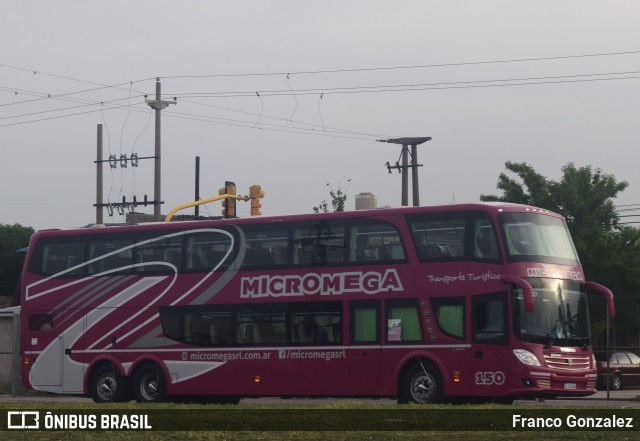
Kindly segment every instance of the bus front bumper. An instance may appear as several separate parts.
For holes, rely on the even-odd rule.
[[[529,395],[533,393],[538,393],[542,396],[554,395],[559,396],[583,396],[590,395],[596,392],[596,386],[597,374],[593,373],[575,373],[571,374],[565,373],[561,375],[553,372],[531,370],[527,373],[522,375],[520,379],[522,389],[522,393]]]

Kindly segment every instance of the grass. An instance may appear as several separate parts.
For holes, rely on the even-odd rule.
[[[363,404],[343,402],[332,404],[289,403],[283,404],[244,404],[240,406],[162,403],[155,405],[144,405],[132,403],[102,405],[84,402],[33,402],[0,403],[0,438],[22,440],[94,440],[108,438],[114,440],[223,440],[227,441],[290,440],[353,440],[360,441],[389,440],[438,440],[454,438],[458,441],[475,440],[499,441],[504,440],[640,440],[640,408],[627,409],[605,408],[564,408],[543,406],[459,405],[402,406],[391,404]],[[94,415],[99,419],[102,414],[121,415],[146,414],[156,430],[41,430],[37,431],[19,430],[6,431],[7,411],[30,411],[40,411],[41,421],[48,410],[54,415]],[[634,430],[608,429],[572,429],[557,431],[514,429],[511,424],[513,413],[532,417],[559,418],[564,422],[567,414],[582,417],[634,417]]]

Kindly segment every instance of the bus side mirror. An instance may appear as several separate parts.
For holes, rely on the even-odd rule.
[[[613,293],[607,288],[597,283],[593,282],[585,282],[585,286],[587,290],[592,290],[598,293],[606,299],[609,318],[613,319],[615,316],[615,305],[613,299]]]
[[[529,283],[525,280],[519,277],[511,275],[503,275],[501,280],[505,284],[514,284],[523,291],[525,311],[528,312],[535,312],[535,302],[533,294],[533,289]]]

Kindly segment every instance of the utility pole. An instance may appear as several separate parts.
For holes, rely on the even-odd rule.
[[[200,201],[200,157],[196,155],[195,164],[195,190],[194,201]],[[199,218],[199,205],[195,205],[195,219],[198,220]]]
[[[154,179],[154,199],[153,203],[154,207],[154,221],[157,222],[161,221],[161,204],[163,204],[161,197],[161,110],[169,106],[169,104],[176,104],[175,98],[173,101],[162,101],[161,96],[161,87],[160,78],[156,78],[156,100],[146,100],[146,102],[151,108],[155,109],[155,156]]]
[[[103,199],[103,141],[102,124],[98,124],[97,129],[97,158],[96,165],[97,163],[96,186],[96,224],[103,224],[103,206],[104,208]]]
[[[396,169],[402,173],[402,191],[401,198],[402,206],[408,206],[408,168],[412,169],[413,206],[420,206],[419,200],[418,167],[423,165],[418,163],[417,154],[417,146],[426,142],[432,139],[431,137],[407,137],[400,138],[381,140],[377,142],[383,142],[402,145],[401,156],[402,165],[400,165],[400,161],[396,161],[395,166],[390,165],[389,162],[385,164],[390,174],[392,169]],[[411,154],[411,163],[409,163],[409,155]],[[409,151],[409,146],[411,146],[411,153]]]

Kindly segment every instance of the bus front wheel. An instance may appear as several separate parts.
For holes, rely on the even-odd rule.
[[[111,363],[98,366],[91,375],[90,386],[90,394],[95,403],[121,402],[125,400],[126,394],[126,386],[124,377],[120,374],[118,369]]]
[[[154,363],[149,363],[140,367],[137,371],[134,378],[134,394],[137,402],[142,403],[146,403],[161,402],[165,400],[166,396],[166,386],[163,373],[160,367]]]
[[[423,362],[414,364],[405,372],[400,387],[398,402],[402,404],[407,403],[436,403],[442,400],[442,384],[439,373],[435,367],[427,363]]]

